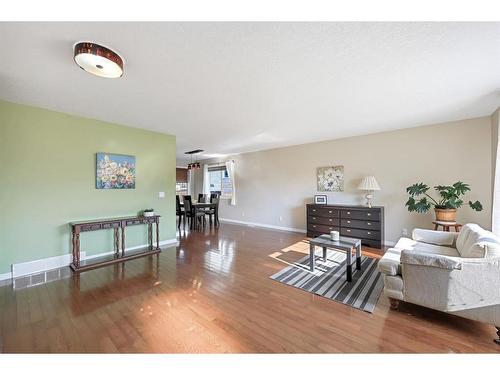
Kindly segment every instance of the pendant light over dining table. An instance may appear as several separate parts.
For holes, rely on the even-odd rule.
[[[195,160],[193,163],[193,155],[195,155],[204,151],[205,150],[198,149],[197,150],[193,150],[191,151],[185,152],[186,155],[190,155],[190,159],[191,161],[188,165],[187,169],[190,170],[200,169],[201,168],[201,164],[200,163],[197,159],[197,156],[195,156]]]
[[[79,42],[74,47],[74,61],[80,68],[90,73],[101,77],[110,78],[120,78],[123,74],[123,59],[116,53],[110,49],[92,42]]]

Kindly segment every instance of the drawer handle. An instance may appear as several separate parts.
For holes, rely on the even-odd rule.
[[[369,222],[367,222],[367,225],[370,226],[372,224]]]
[[[329,213],[332,213],[332,211],[329,211]]]
[[[351,230],[349,229],[346,230],[347,232],[351,232]]]
[[[371,216],[371,213],[367,213],[367,216]]]
[[[330,230],[333,230],[333,227],[329,227]]]
[[[350,212],[348,210],[347,214],[350,215]]]
[[[348,220],[347,223],[351,223],[352,222]]]
[[[316,212],[316,209],[311,210],[314,212]]]
[[[329,219],[330,222],[334,220],[333,219]]]
[[[313,228],[316,228],[315,224],[314,226],[313,224]]]
[[[372,232],[367,232],[368,235],[372,234],[370,233]]]
[[[314,220],[316,220],[316,217],[311,218]]]

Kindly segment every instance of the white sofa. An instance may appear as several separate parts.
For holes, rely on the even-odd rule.
[[[379,262],[378,267],[384,278],[384,294],[390,299],[392,308],[397,309],[400,301],[404,301],[483,322],[495,325],[500,338],[500,239],[490,232],[483,229],[476,224],[466,224],[459,233],[416,229],[412,232],[412,238],[401,238],[394,247],[389,249]],[[500,345],[500,339],[496,338],[495,342]]]

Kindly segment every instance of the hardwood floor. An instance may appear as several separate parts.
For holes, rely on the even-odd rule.
[[[309,252],[303,235],[227,224],[222,224],[219,229],[208,229],[204,232],[181,232],[179,247],[166,249],[160,255],[130,261],[31,287],[15,289],[10,285],[0,287],[0,349],[4,352],[106,352],[223,353],[252,352],[280,352],[293,353],[316,352],[363,352],[500,352],[500,347],[492,342],[497,332],[494,327],[416,306],[402,303],[399,311],[389,310],[389,301],[382,295],[373,315],[271,280],[269,276]],[[379,251],[364,248],[365,255],[380,256]]]

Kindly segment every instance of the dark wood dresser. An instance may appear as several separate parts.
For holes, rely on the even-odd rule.
[[[363,206],[337,205],[327,205],[307,204],[307,237],[316,237],[322,234],[328,234],[332,231],[339,231],[341,236],[358,238],[362,240],[362,244],[368,246],[376,248],[381,248],[384,243],[384,208],[380,206],[373,206],[370,208]]]

